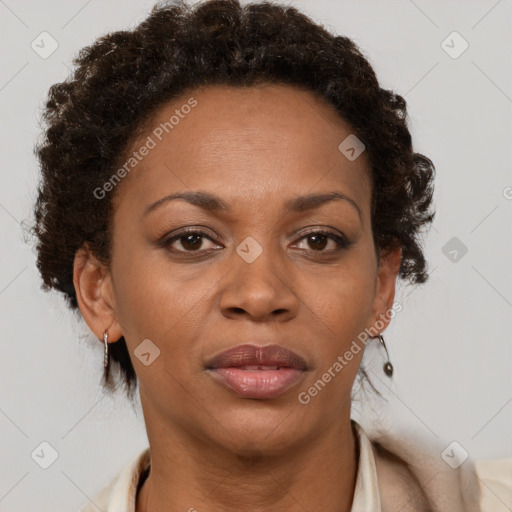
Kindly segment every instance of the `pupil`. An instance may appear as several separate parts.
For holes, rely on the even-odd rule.
[[[313,243],[313,248],[320,249],[320,250],[324,248],[325,248],[327,237],[323,235],[317,235],[319,234],[315,235],[311,235],[309,240],[315,240],[317,241]],[[322,239],[321,240],[320,244],[318,244],[318,239]]]
[[[192,249],[197,249],[201,244],[201,235],[195,234],[191,234],[184,237],[185,241],[184,243],[182,242],[183,247],[187,249],[191,248]],[[190,240],[192,239],[193,241]]]

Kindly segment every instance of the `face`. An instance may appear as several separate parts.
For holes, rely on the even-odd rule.
[[[336,421],[349,418],[351,389],[364,350],[360,350],[339,370],[338,362],[361,332],[373,324],[392,304],[398,257],[377,262],[372,236],[370,212],[371,185],[365,152],[352,162],[339,151],[338,146],[352,130],[328,104],[308,91],[280,85],[265,85],[247,88],[217,87],[198,89],[161,108],[132,150],[152,146],[115,190],[112,261],[101,280],[91,279],[96,289],[90,302],[79,297],[82,312],[92,329],[99,334],[108,326],[112,341],[124,335],[137,374],[148,432],[153,424],[164,425],[182,439],[189,437],[236,451],[257,445],[259,451],[278,452],[311,438]],[[300,369],[269,370],[267,381],[239,376],[242,371],[261,374],[265,369],[239,369],[235,376],[208,368],[213,358],[227,349],[248,344],[259,347],[274,344],[294,353],[302,363]],[[308,391],[330,368],[331,380],[311,395]],[[150,361],[146,366],[135,354],[142,341]],[[168,197],[200,191],[204,196],[189,199]],[[304,200],[299,197],[327,194],[331,199]],[[75,286],[86,288],[77,276]],[[285,370],[289,378],[276,373]]]

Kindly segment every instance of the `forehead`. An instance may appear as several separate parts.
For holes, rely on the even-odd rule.
[[[123,183],[121,196],[131,196],[132,207],[148,203],[174,191],[195,190],[208,190],[236,202],[284,199],[300,194],[337,189],[361,202],[369,202],[369,178],[367,160],[364,152],[352,162],[340,151],[339,146],[352,132],[350,125],[322,98],[309,91],[296,87],[272,84],[247,87],[213,86],[195,89],[161,106],[145,125],[143,133],[131,147],[131,151],[139,153],[137,162]],[[152,148],[142,152],[144,146]]]

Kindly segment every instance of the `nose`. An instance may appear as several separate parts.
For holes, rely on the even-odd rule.
[[[231,269],[222,281],[220,293],[220,307],[223,315],[229,318],[247,317],[254,321],[261,322],[278,320],[287,321],[296,316],[299,308],[300,302],[294,288],[292,269],[288,268],[285,263],[272,253],[271,249],[265,250],[252,262],[245,261],[238,253],[233,253],[233,260]]]

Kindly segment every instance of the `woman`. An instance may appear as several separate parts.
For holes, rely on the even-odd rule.
[[[52,87],[45,111],[46,137],[37,150],[43,174],[37,204],[38,266],[46,287],[61,290],[105,347],[105,385],[112,389],[111,361],[119,372],[131,400],[137,383],[150,445],[82,510],[149,512],[164,510],[236,511],[468,511],[487,510],[489,470],[466,459],[450,465],[416,441],[402,439],[394,432],[371,440],[351,416],[351,392],[367,342],[375,338],[385,347],[383,333],[395,312],[394,296],[397,277],[418,284],[427,280],[426,263],[420,244],[420,233],[432,220],[433,162],[413,151],[403,98],[379,87],[374,71],[351,40],[330,34],[293,8],[265,3],[241,5],[235,0],[214,0],[191,7],[184,4],[159,5],[136,29],[108,34],[80,52],[73,78]],[[388,360],[382,371],[391,379],[394,369]]]

